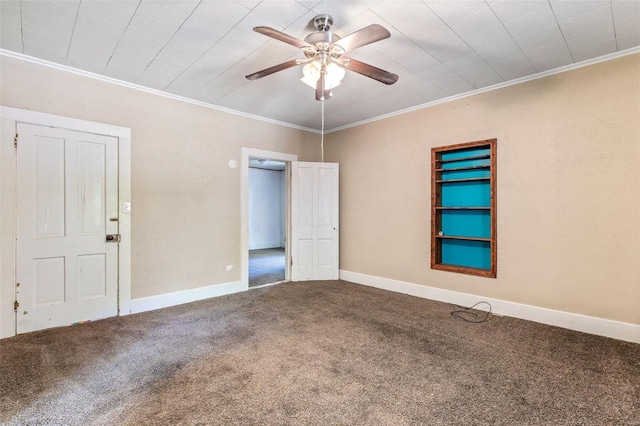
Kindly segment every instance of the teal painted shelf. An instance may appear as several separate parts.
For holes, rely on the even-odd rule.
[[[436,180],[436,183],[451,183],[460,182],[475,181],[479,181],[483,180],[487,181],[490,180],[490,177],[480,177],[476,178],[468,178],[456,179],[440,180]]]
[[[472,160],[487,159],[491,158],[489,154],[485,155],[481,155],[465,157],[460,158],[444,159],[436,159],[436,162],[443,163],[456,162]]]
[[[456,236],[436,235],[436,238],[441,239],[461,240],[470,241],[476,241],[491,242],[491,240],[492,239],[488,238],[470,237]]]
[[[464,167],[450,168],[444,168],[436,169],[436,172],[450,172],[457,171],[472,170],[477,169],[490,168],[490,165],[486,164],[488,165],[481,165]]]

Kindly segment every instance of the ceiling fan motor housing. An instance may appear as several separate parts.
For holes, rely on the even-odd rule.
[[[311,33],[305,37],[304,41],[315,47],[310,49],[303,49],[307,58],[314,58],[320,61],[326,61],[327,56],[337,59],[344,53],[344,49],[337,45],[332,44],[340,40],[340,36],[330,31],[330,27],[333,23],[332,18],[328,15],[319,15],[314,18],[314,25],[318,31]]]
[[[322,32],[318,31],[320,32],[315,32],[311,33],[305,37],[304,41],[315,46],[319,44],[325,44],[329,45],[341,38],[333,32]]]

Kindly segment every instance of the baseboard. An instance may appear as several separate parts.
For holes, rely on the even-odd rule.
[[[15,322],[11,324],[7,322],[6,323],[1,323],[0,326],[0,339],[8,338],[12,337],[16,335],[15,328]]]
[[[249,250],[267,249],[272,248],[278,248],[283,247],[280,241],[275,241],[273,242],[255,243],[250,246]]]
[[[239,280],[235,282],[231,282],[175,292],[131,300],[131,314],[139,313],[168,307],[192,302],[239,292],[246,289]]]
[[[443,289],[348,271],[340,270],[340,279],[358,284],[364,285],[432,300],[464,306],[470,306],[482,300],[490,303],[495,314],[523,319],[573,330],[635,343],[640,343],[640,325],[605,319],[512,302]]]

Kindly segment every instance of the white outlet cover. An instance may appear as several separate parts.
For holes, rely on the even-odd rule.
[[[230,271],[235,267],[232,265],[227,265],[226,267],[226,271]]]
[[[131,203],[129,202],[123,202],[122,207],[122,211],[125,213],[130,213],[131,211]]]

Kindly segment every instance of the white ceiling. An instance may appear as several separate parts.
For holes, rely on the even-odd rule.
[[[390,30],[390,38],[356,50],[350,56],[399,75],[396,85],[388,86],[354,73],[349,72],[326,105],[326,129],[336,128],[512,80],[640,46],[640,0],[527,0],[421,1],[367,0],[354,1],[322,0],[230,0],[120,0],[114,1],[80,0],[19,1],[0,0],[0,48],[218,106],[308,128],[319,129],[321,103],[315,100],[314,91],[300,81],[301,68],[295,67],[255,81],[246,80],[245,75],[302,55],[299,49],[251,31],[254,26],[269,26],[301,39],[314,30],[311,24],[314,15],[328,13],[334,18],[334,28],[341,36],[377,22]]]

